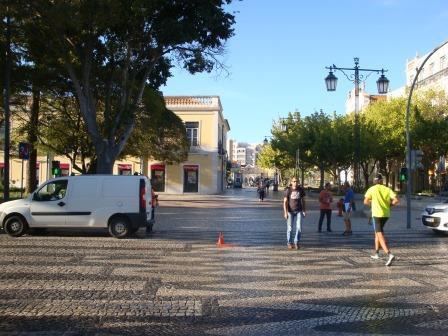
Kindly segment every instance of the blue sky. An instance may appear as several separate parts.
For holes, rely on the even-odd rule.
[[[336,92],[326,92],[324,80],[328,73],[325,67],[334,64],[340,67],[354,67],[353,58],[359,56],[361,68],[384,68],[389,70],[386,75],[390,81],[390,89],[394,90],[405,84],[405,63],[407,59],[427,53],[448,39],[448,2],[444,0],[318,0],[310,1],[288,0],[245,0],[231,4],[230,10],[236,11],[235,36],[228,41],[223,59],[230,71],[230,75],[213,73],[192,75],[181,69],[176,69],[165,87],[161,88],[165,95],[220,95],[225,117],[229,120],[231,131],[228,136],[240,142],[261,143],[266,135],[270,135],[272,122],[297,109],[304,116],[322,108],[326,113],[344,114],[346,94],[354,87],[341,73],[335,73],[339,80]],[[366,92],[376,93],[376,81],[379,76],[374,72],[366,81]]]

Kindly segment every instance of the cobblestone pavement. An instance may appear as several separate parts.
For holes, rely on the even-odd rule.
[[[161,196],[161,207],[157,209],[155,231],[149,236],[140,230],[134,238],[120,240],[109,237],[105,231],[80,232],[57,229],[16,238],[0,235],[0,335],[266,335],[448,335],[448,236],[438,236],[418,223],[418,210],[413,211],[413,229],[406,230],[404,207],[395,208],[390,221],[386,225],[386,234],[397,260],[391,267],[384,267],[385,260],[375,261],[370,258],[373,236],[366,218],[353,218],[354,236],[342,237],[343,221],[333,213],[333,232],[317,233],[318,210],[315,198],[311,197],[300,251],[286,250],[286,235],[279,196],[269,195],[266,202],[258,203],[254,191],[242,189],[221,196],[189,197]],[[226,246],[220,248],[215,245],[218,233],[223,231]]]

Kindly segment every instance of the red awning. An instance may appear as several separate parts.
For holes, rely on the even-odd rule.
[[[70,168],[70,164],[68,163],[60,163],[60,169],[69,170]]]
[[[185,170],[191,170],[196,171],[200,168],[199,167],[198,165],[185,165],[183,166]]]
[[[163,164],[155,164],[151,165],[151,170],[165,170],[165,165]]]
[[[132,170],[132,165],[130,164],[118,164],[118,169],[121,170]]]

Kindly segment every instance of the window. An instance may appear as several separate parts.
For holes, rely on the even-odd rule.
[[[440,70],[443,70],[445,68],[446,56],[442,56],[441,58],[440,56]]]
[[[59,181],[55,181],[48,183],[41,188],[34,196],[34,200],[39,201],[56,201],[64,198],[66,193],[68,180],[57,180]]]
[[[190,143],[190,146],[199,146],[198,136],[199,122],[185,122],[186,129],[187,133],[187,137]]]
[[[429,76],[433,75],[434,73],[434,63],[430,63],[429,68]]]

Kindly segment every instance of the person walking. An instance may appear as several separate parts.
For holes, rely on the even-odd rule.
[[[324,217],[326,216],[327,220],[326,222],[327,226],[327,230],[328,232],[332,232],[331,227],[331,217],[332,211],[331,204],[333,200],[331,189],[331,184],[327,182],[325,185],[324,189],[320,192],[319,196],[320,210],[320,216],[318,226],[318,233],[322,232],[322,226]]]
[[[297,178],[293,177],[291,180],[291,185],[285,189],[283,203],[284,217],[287,221],[287,245],[288,249],[299,249],[300,247],[299,243],[301,236],[301,225],[302,217],[306,217],[305,202],[305,192],[303,188],[299,184],[298,186]]]
[[[344,196],[343,213],[345,228],[343,235],[346,236],[352,235],[352,231],[351,218],[353,208],[354,198],[354,193],[348,181],[347,180],[344,184],[344,192],[345,192]]]
[[[266,188],[265,182],[263,178],[260,178],[259,183],[258,181],[258,186],[257,190],[259,197],[259,202],[263,202],[266,194],[265,188]]]
[[[159,205],[158,200],[158,196],[155,192],[154,187],[153,189],[153,184],[151,184],[151,215],[150,219],[147,223],[146,229],[146,233],[151,233],[152,231],[153,226],[155,223],[155,208]]]
[[[381,174],[376,175],[377,183],[368,189],[364,197],[364,205],[371,205],[372,213],[372,221],[375,233],[375,254],[371,256],[372,259],[379,260],[380,258],[379,250],[380,246],[387,255],[386,266],[390,266],[395,258],[395,257],[391,252],[387,244],[383,229],[390,216],[390,210],[391,206],[398,205],[399,201],[396,194],[389,188],[383,185],[383,178]]]

